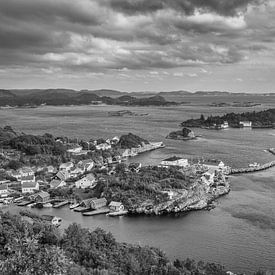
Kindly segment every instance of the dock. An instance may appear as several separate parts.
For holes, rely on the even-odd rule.
[[[21,207],[26,206],[30,204],[34,203],[34,201],[22,201],[16,205],[19,206],[23,206]]]
[[[61,207],[66,205],[69,204],[69,201],[67,200],[60,202],[57,204],[53,205],[53,208],[61,208]]]
[[[120,216],[128,214],[128,211],[126,210],[122,210],[124,211],[117,211],[108,213],[107,216],[113,217]]]
[[[87,212],[91,210],[91,208],[89,207],[85,207],[79,206],[75,208],[74,207],[73,211],[80,212]]]
[[[110,209],[108,208],[101,208],[99,209],[87,212],[83,212],[82,215],[85,216],[93,216],[95,215],[106,214],[110,212]]]
[[[266,170],[270,168],[275,167],[275,160],[270,162],[269,162],[265,164],[257,166],[258,167],[253,167],[241,168],[231,169],[230,173],[228,174],[235,174],[250,173]]]

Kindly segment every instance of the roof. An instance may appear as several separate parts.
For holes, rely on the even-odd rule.
[[[57,179],[53,179],[50,183],[51,187],[54,187],[55,188],[59,186],[62,181]]]
[[[100,199],[94,198],[96,199],[93,199],[89,202],[93,203],[92,202],[96,204],[99,203],[106,203],[107,202],[106,198],[98,198]]]
[[[38,183],[36,182],[27,182],[22,184],[22,188],[35,188]]]
[[[34,171],[29,167],[24,167],[20,169],[21,172],[28,173],[34,173]]]
[[[80,161],[83,162],[81,163],[85,165],[88,164],[93,163],[93,160],[91,159],[88,159]]]
[[[56,175],[58,178],[63,179],[63,178],[66,179],[66,177],[69,177],[69,173],[66,171],[59,171]]]
[[[220,165],[218,164],[222,161],[221,160],[213,159],[208,159],[210,160],[205,160],[204,159],[203,164],[205,164],[208,165],[206,164],[211,165]]]
[[[162,161],[175,161],[183,159],[183,158],[175,156],[168,158]]]
[[[90,173],[86,175],[85,178],[87,178],[89,180],[95,180],[95,178],[94,174]]]
[[[0,190],[7,190],[8,188],[8,184],[1,184],[0,186]]]
[[[21,181],[28,181],[35,180],[35,176],[33,175],[29,176],[23,176],[21,177]]]
[[[60,164],[60,167],[69,167],[73,165],[73,163],[71,162],[66,162],[68,163],[64,163]]]
[[[47,192],[43,191],[40,192],[36,195],[39,196],[42,198],[46,198],[50,196],[51,195]]]
[[[122,203],[121,202],[111,201],[109,205],[109,206],[113,206],[117,207],[122,205]]]

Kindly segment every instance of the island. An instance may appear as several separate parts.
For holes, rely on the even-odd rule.
[[[217,130],[224,129],[229,127],[236,128],[250,127],[251,128],[275,128],[275,109],[269,109],[264,111],[254,112],[256,111],[251,112],[239,113],[229,113],[222,116],[210,116],[205,119],[203,113],[200,118],[187,120],[181,123],[181,127],[195,127],[209,129],[213,129]]]
[[[189,129],[185,127],[183,129],[176,131],[170,132],[166,138],[168,139],[181,140],[192,140],[197,138],[192,130]]]
[[[121,110],[117,111],[110,111],[108,112],[108,116],[120,117],[127,116],[146,116],[149,114],[147,113],[139,113],[133,112],[129,110]]]

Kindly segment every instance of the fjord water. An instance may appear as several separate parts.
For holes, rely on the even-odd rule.
[[[253,174],[230,177],[232,190],[229,195],[219,199],[216,208],[210,211],[200,211],[178,216],[150,217],[143,216],[137,217],[130,217],[110,218],[103,216],[85,217],[66,208],[54,209],[32,210],[41,213],[50,213],[59,216],[63,219],[63,229],[74,221],[86,227],[93,228],[99,227],[112,232],[118,240],[127,242],[160,247],[171,258],[184,258],[189,257],[199,260],[221,262],[228,270],[250,273],[261,268],[275,270],[275,168],[262,172]],[[32,109],[12,109],[0,110],[1,120],[1,126],[10,125],[16,129],[28,133],[41,134],[47,132],[57,135],[64,135],[85,138],[111,137],[115,135],[120,135],[130,132],[154,141],[165,141],[166,148],[143,154],[133,159],[144,164],[158,164],[163,158],[173,155],[180,155],[191,158],[201,156],[208,158],[217,158],[234,167],[242,167],[254,162],[264,163],[273,160],[275,157],[265,151],[266,148],[275,147],[275,130],[247,130],[231,129],[223,131],[210,131],[199,129],[194,129],[196,135],[202,135],[199,139],[187,142],[164,139],[170,131],[178,129],[179,122],[192,117],[198,117],[202,112],[206,115],[245,111],[242,108],[212,108],[204,106],[152,107],[145,108],[139,107],[128,108],[116,106],[79,106],[77,107],[44,107]],[[149,113],[145,116],[113,117],[108,116],[108,112],[122,109],[128,109],[138,114]],[[246,111],[260,110],[263,106],[245,109]],[[18,211],[14,207],[10,211]]]

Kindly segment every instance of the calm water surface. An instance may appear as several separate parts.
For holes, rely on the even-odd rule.
[[[118,240],[123,241],[159,247],[172,259],[176,257],[181,258],[191,257],[200,260],[219,262],[226,266],[229,270],[250,273],[260,268],[275,270],[275,168],[267,171],[243,176],[235,176],[230,178],[232,189],[230,194],[218,200],[217,206],[214,210],[193,212],[186,215],[158,217],[129,217],[111,218],[103,216],[91,217],[85,217],[66,208],[54,209],[32,210],[41,213],[50,213],[60,216],[63,220],[62,229],[74,221],[90,228],[100,227],[113,233]],[[230,108],[224,109],[201,106],[182,106],[174,108],[143,108],[139,107],[129,108],[114,106],[81,106],[77,107],[46,107],[31,109],[0,110],[0,126],[10,125],[19,130],[29,133],[41,134],[47,132],[57,135],[65,135],[84,138],[110,137],[130,132],[137,134],[149,140],[159,141],[163,140],[167,146],[163,149],[150,152],[133,159],[144,164],[158,164],[163,158],[173,155],[180,155],[188,157],[202,156],[222,159],[228,164],[234,166],[246,166],[250,163],[256,161],[262,163],[275,159],[272,155],[264,151],[267,147],[275,147],[275,130],[243,130],[233,129],[222,131],[208,131],[200,129],[195,129],[196,134],[203,136],[197,140],[186,142],[169,140],[165,140],[165,136],[171,131],[177,129],[180,122],[186,119],[204,114],[220,114],[232,111],[243,111],[239,108]],[[148,116],[116,117],[108,117],[108,110],[129,109],[137,113],[148,113]],[[10,208],[14,212],[18,209]],[[255,110],[262,108],[258,106]]]

